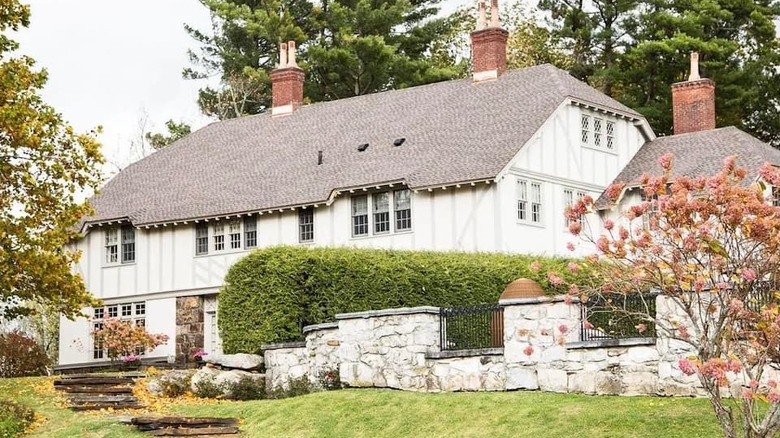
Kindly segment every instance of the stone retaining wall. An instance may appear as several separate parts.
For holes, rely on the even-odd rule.
[[[642,394],[699,395],[703,393],[696,377],[685,376],[677,366],[678,359],[691,354],[690,348],[680,342],[661,337],[580,342],[580,304],[565,304],[561,298],[544,298],[505,300],[500,303],[504,308],[504,348],[441,352],[439,309],[434,307],[407,308],[336,315],[337,322],[304,327],[306,342],[264,346],[267,384],[271,388],[283,386],[291,379],[307,375],[315,385],[322,373],[338,369],[343,384],[353,387],[376,387],[429,392],[452,391],[495,391],[520,389],[593,394],[638,395]],[[675,310],[659,296],[657,306],[659,314]]]

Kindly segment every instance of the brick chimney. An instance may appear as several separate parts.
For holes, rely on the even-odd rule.
[[[487,20],[486,6],[484,1],[479,1],[479,14],[476,30],[471,33],[472,51],[472,59],[473,81],[478,82],[497,79],[506,69],[507,61],[506,47],[509,33],[499,25],[498,0],[491,0],[491,18],[489,26]]]
[[[295,42],[290,40],[288,44],[280,43],[279,65],[271,72],[270,77],[272,88],[272,116],[291,114],[294,111],[300,107],[303,101],[303,87],[305,76],[304,71],[296,64]]]
[[[674,134],[680,134],[714,129],[716,125],[715,120],[715,84],[713,80],[699,77],[699,54],[694,51],[691,55],[691,71],[687,81],[672,84],[672,95]]]

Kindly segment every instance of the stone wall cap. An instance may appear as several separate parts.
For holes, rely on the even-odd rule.
[[[499,305],[504,306],[518,305],[535,304],[548,303],[561,302],[565,301],[565,295],[557,295],[555,296],[532,297],[524,298],[515,298],[499,300]],[[577,303],[580,301],[578,297],[572,297],[572,302]]]
[[[426,359],[438,359],[455,358],[479,356],[487,356],[504,355],[504,347],[496,347],[494,348],[466,349],[462,350],[439,351],[426,353]]]
[[[310,325],[303,327],[302,332],[304,334],[315,331],[324,330],[334,329],[338,329],[338,322],[329,322],[323,323],[318,324]]]
[[[306,341],[296,341],[298,342],[275,343],[269,344],[265,344],[261,345],[261,350],[265,351],[268,350],[289,349],[298,348],[306,348]]]
[[[440,314],[440,308],[431,306],[421,306],[419,307],[375,310],[360,312],[338,314],[334,316],[338,320],[354,319],[376,317],[419,314]]]
[[[641,338],[604,339],[573,342],[568,342],[564,345],[570,349],[604,348],[613,347],[621,347],[649,345],[656,345],[656,338],[651,338],[643,337]]]

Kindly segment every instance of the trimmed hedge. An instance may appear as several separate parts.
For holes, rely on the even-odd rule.
[[[306,325],[332,321],[335,314],[349,312],[429,305],[443,307],[495,303],[508,283],[522,276],[538,281],[547,290],[551,289],[545,273],[552,269],[564,277],[571,276],[566,269],[568,259],[486,253],[444,253],[341,248],[311,248],[282,246],[252,252],[231,267],[219,296],[218,321],[225,353],[258,353],[261,344],[302,339],[301,328]],[[536,260],[543,266],[534,273],[529,266]]]

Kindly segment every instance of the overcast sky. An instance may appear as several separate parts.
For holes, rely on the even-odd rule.
[[[162,130],[167,119],[184,120],[197,128],[210,121],[201,116],[195,101],[201,82],[181,79],[181,71],[188,63],[186,50],[198,46],[183,30],[184,22],[208,31],[210,24],[208,11],[196,0],[22,0],[32,6],[31,27],[20,32],[17,38],[21,45],[20,52],[31,56],[49,72],[49,80],[43,94],[46,101],[57,109],[78,131],[87,131],[101,124],[105,129],[101,138],[106,156],[112,161],[127,164],[129,143],[136,136],[138,121],[144,111],[148,113],[150,129]]]

